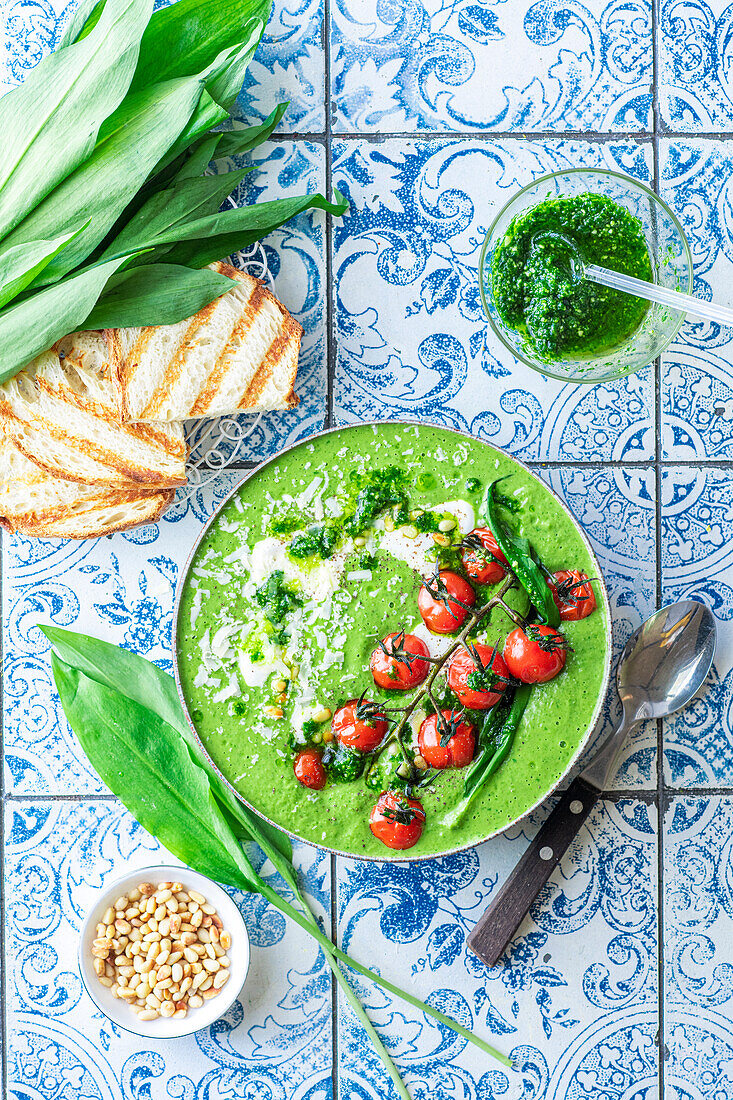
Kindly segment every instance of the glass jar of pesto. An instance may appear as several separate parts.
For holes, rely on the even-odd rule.
[[[515,356],[543,374],[567,381],[595,383],[621,377],[648,365],[667,348],[683,324],[684,314],[583,280],[582,263],[594,263],[688,293],[692,290],[693,270],[691,252],[680,223],[668,206],[651,190],[630,177],[607,170],[573,169],[544,176],[517,193],[498,213],[485,238],[479,264],[479,283],[483,304],[492,329]]]

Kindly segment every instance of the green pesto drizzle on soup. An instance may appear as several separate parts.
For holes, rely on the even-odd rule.
[[[507,327],[522,334],[539,357],[548,361],[596,356],[622,345],[640,326],[648,310],[648,302],[585,280],[578,271],[578,259],[652,282],[653,273],[642,222],[621,205],[604,195],[586,193],[567,198],[547,199],[514,217],[494,253],[491,273],[493,294],[497,312]]]
[[[509,458],[490,447],[437,428],[385,424],[376,433],[366,427],[318,437],[263,468],[240,488],[200,544],[183,590],[177,643],[183,690],[202,741],[221,770],[246,799],[273,821],[310,841],[357,854],[388,858],[395,855],[370,832],[369,815],[381,790],[404,788],[401,755],[393,743],[375,757],[350,750],[333,736],[331,716],[348,702],[364,695],[377,706],[390,707],[399,693],[376,687],[369,668],[370,653],[388,631],[418,631],[434,645],[415,608],[420,581],[415,554],[429,573],[434,558],[460,569],[458,543],[467,529],[486,524],[480,507],[488,484],[502,476],[502,497],[517,508],[503,513],[516,532],[527,536],[550,571],[572,567],[592,576],[597,571],[572,521],[542,485]],[[535,804],[565,771],[592,717],[605,673],[607,609],[603,601],[592,616],[562,625],[573,651],[557,679],[534,687],[507,759],[456,824],[446,824],[464,789],[461,769],[447,770],[415,792],[425,810],[425,827],[412,855],[428,855],[475,842],[505,826]],[[330,525],[338,530],[338,544],[327,558],[294,559],[289,548],[295,534]],[[313,749],[329,773],[324,789],[306,790],[293,775],[294,753]],[[491,647],[515,626],[500,608],[476,631],[475,640]],[[355,500],[392,467],[386,493],[364,494],[359,521]],[[452,531],[417,530],[420,513],[436,518]],[[529,607],[524,593],[512,589],[506,601],[524,615]],[[298,514],[300,526],[274,534],[279,517]],[[436,684],[434,696],[438,708],[451,703],[445,684]],[[401,823],[413,813],[407,803],[388,811]],[[478,602],[484,603],[497,587],[476,585]],[[493,681],[479,676],[473,684],[479,691]],[[478,727],[483,714],[466,712]],[[427,701],[420,718],[430,716],[431,704]]]

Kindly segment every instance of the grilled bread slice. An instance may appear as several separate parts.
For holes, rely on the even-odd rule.
[[[296,374],[302,329],[262,282],[220,261],[210,267],[240,283],[189,319],[174,325],[137,329],[108,330],[106,334],[110,347],[110,358],[118,386],[122,419],[126,421],[170,421],[235,414],[244,411],[288,409],[299,403],[293,389]]]
[[[7,435],[24,455],[52,476],[111,489],[158,489],[185,485],[187,452],[182,424],[120,424],[116,388],[111,378],[106,339],[100,332],[80,332],[65,338],[8,382],[0,385],[0,419]]]
[[[65,538],[80,539],[102,536],[159,520],[176,493],[173,489],[149,490],[117,490],[81,484],[55,477],[25,457],[9,439],[0,433],[0,525],[11,531],[41,538]]]

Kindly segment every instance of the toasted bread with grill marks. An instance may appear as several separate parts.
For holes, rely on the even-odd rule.
[[[52,476],[109,489],[172,488],[186,484],[186,447],[183,424],[122,423],[119,418],[118,390],[112,380],[106,340],[100,332],[80,332],[63,339],[8,382],[0,385],[0,417],[6,433],[20,452]]]
[[[82,539],[102,536],[159,520],[172,501],[175,489],[147,490],[118,490],[76,483],[51,475],[26,457],[9,439],[0,432],[0,525],[10,531],[41,538],[61,538]]]
[[[211,268],[239,282],[239,286],[221,296],[190,318],[175,325],[105,331],[122,417],[126,421],[174,421],[192,418],[231,415],[242,412],[293,408],[299,401],[294,392],[302,328],[261,281],[218,261]]]

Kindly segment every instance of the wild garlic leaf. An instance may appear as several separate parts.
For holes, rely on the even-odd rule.
[[[106,125],[90,157],[46,197],[3,243],[8,246],[33,238],[52,236],[64,226],[76,224],[84,217],[91,219],[89,225],[57,259],[50,263],[36,280],[35,286],[43,286],[55,282],[83,262],[106,235],[141,187],[160,158],[184,127],[195,109],[201,93],[201,85],[194,77],[159,84],[128,97],[113,117],[114,126]]]
[[[259,880],[215,800],[206,773],[192,759],[178,732],[150,709],[68,666],[55,653],[52,658],[53,677],[67,718],[82,747],[101,779],[151,835],[156,836],[168,850],[189,866],[221,882],[245,890],[259,892]]]
[[[34,279],[68,244],[72,239],[80,234],[89,222],[80,225],[78,229],[49,240],[41,239],[32,240],[0,251],[0,308],[18,296]]]
[[[105,686],[121,691],[128,697],[152,710],[165,722],[176,730],[186,743],[193,757],[207,773],[216,797],[236,820],[243,838],[256,841],[270,854],[268,848],[273,847],[287,860],[291,860],[292,848],[287,835],[260,819],[242,803],[221,780],[205,756],[192,732],[181,704],[173,677],[142,656],[96,638],[50,625],[44,625],[39,628],[51,642],[63,662]]]
[[[0,161],[0,238],[4,237],[45,196],[90,155],[104,119],[116,109],[125,97],[137,63],[140,39],[151,14],[152,0],[108,0],[99,21],[88,36],[73,45],[44,57],[28,74],[23,83],[0,98],[0,132],[3,136],[3,155]]]
[[[70,333],[80,329],[110,277],[127,261],[122,257],[88,269],[57,284],[40,290],[19,302],[12,303],[0,312],[0,382],[4,382],[15,375],[36,356],[50,347],[57,340]]]
[[[84,322],[84,327],[91,329],[123,327],[133,328],[164,324],[173,324],[190,317],[216,298],[237,286],[235,281],[206,268],[200,270],[172,264],[155,264],[125,269],[112,277]]]

